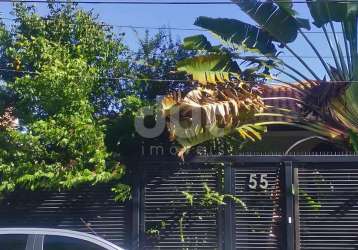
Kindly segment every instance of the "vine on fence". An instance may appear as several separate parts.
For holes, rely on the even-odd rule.
[[[190,214],[190,209],[194,207],[199,208],[211,208],[217,210],[221,207],[226,205],[230,201],[234,202],[240,206],[247,211],[248,209],[245,203],[241,199],[230,194],[221,193],[216,191],[209,187],[207,183],[203,183],[203,192],[199,193],[192,193],[188,191],[183,191],[181,192],[184,197],[186,201],[184,211],[178,213],[180,214],[178,219],[179,229],[179,236],[181,242],[185,242],[184,227],[185,218]],[[161,230],[165,230],[167,223],[163,219],[160,223],[149,228],[146,232],[147,235],[154,238],[159,238]]]

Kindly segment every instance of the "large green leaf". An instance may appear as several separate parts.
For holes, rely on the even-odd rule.
[[[229,55],[221,54],[210,54],[212,55],[198,56],[186,59],[178,63],[178,71],[182,71],[186,72],[192,76],[193,80],[198,81],[199,83],[204,85],[209,84],[224,83],[230,81],[231,76],[239,77],[240,69],[237,63],[232,60]]]
[[[205,50],[207,51],[212,49],[212,45],[211,44],[204,35],[196,35],[194,36],[186,37],[183,44],[184,48],[190,50]]]
[[[346,93],[345,98],[347,102],[347,106],[348,104],[351,108],[357,115],[356,119],[358,119],[358,85],[355,83],[354,83],[350,85],[351,86],[347,89]]]
[[[358,152],[358,134],[350,130],[349,133],[350,138],[350,142],[355,152]]]
[[[257,51],[264,54],[275,54],[276,50],[275,45],[272,43],[273,39],[268,33],[261,29],[255,26],[234,19],[220,18],[199,17],[196,21],[194,25],[207,29],[212,32],[225,42],[231,45],[237,46],[245,49]]]
[[[342,22],[346,21],[348,17],[357,16],[358,10],[358,3],[350,2],[343,2],[324,0],[311,0],[306,2],[314,20],[314,24],[318,27],[322,27],[325,24],[332,21],[338,22]]]
[[[350,128],[357,133],[358,131],[358,85],[354,83],[350,85],[350,86],[342,97],[342,105],[341,109],[338,110],[341,112],[345,112],[343,113],[346,119],[350,121],[348,124],[350,124]]]
[[[282,9],[286,11],[292,15],[295,15],[296,13],[293,9],[293,2],[291,0],[285,1],[278,0],[274,0],[275,3]]]
[[[358,72],[358,52],[357,29],[358,3],[352,1],[347,2],[341,1],[343,2],[324,0],[311,0],[306,2],[307,3],[312,16],[314,20],[314,24],[318,27],[321,27],[326,24],[330,22],[341,22],[344,27],[344,35],[345,39],[349,42],[353,72],[353,80],[358,80],[358,74],[355,72]]]
[[[223,53],[222,46],[220,45],[213,46],[208,40],[206,36],[202,35],[193,35],[195,36],[191,36],[184,38],[183,45],[184,49],[190,50],[205,51],[212,53]]]
[[[297,37],[299,28],[311,29],[308,20],[304,19],[296,18],[293,11],[291,7],[291,3],[280,3],[279,5],[269,1],[265,2],[254,0],[231,0],[234,2],[246,13],[252,18],[277,41],[283,43],[288,43],[293,42]]]

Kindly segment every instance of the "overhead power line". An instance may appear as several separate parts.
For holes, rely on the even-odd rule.
[[[192,80],[185,80],[159,79],[141,78],[136,78],[128,76],[120,77],[105,77],[99,76],[94,78],[97,78],[95,79],[112,80],[125,80],[140,81],[144,81],[163,82],[195,82]],[[2,68],[0,68],[0,71],[3,72],[15,73],[20,74],[39,75],[40,73],[32,71],[20,71],[12,69]]]
[[[157,30],[169,30],[188,31],[194,31],[205,32],[210,30],[199,28],[179,27],[175,27],[167,26],[169,27],[163,26],[162,27],[156,26],[158,27],[152,26],[148,26],[126,25],[106,24],[100,24],[100,26],[113,27],[119,28],[138,29]],[[324,34],[324,32],[322,31],[303,31],[303,33],[308,34]],[[1,19],[4,20],[15,21],[18,19],[12,18],[10,18],[0,17],[0,21]],[[336,34],[341,34],[344,32],[340,31],[335,31]],[[327,33],[334,33],[331,31],[327,31]],[[49,19],[43,19],[46,20],[51,20]]]
[[[115,25],[107,24],[104,26],[108,26],[122,28],[140,29],[157,30],[162,30],[166,29],[171,30],[192,31],[202,31],[200,32],[210,31],[206,29],[194,28],[190,28],[172,27],[162,27],[144,26],[125,25]],[[305,31],[302,33],[311,34],[324,34],[324,32],[322,31]],[[341,31],[335,31],[336,34],[340,33],[344,33]],[[332,33],[334,32],[328,31],[326,32],[328,33]]]
[[[160,27],[147,26],[143,26],[125,25],[113,25],[109,24],[105,26],[108,26],[122,28],[139,29],[157,30],[165,30],[165,29],[169,30],[173,30],[190,31],[199,31],[204,32],[209,30],[197,28],[189,28],[171,27],[164,27],[166,26]]]
[[[135,52],[130,52],[129,54],[134,56],[137,55],[141,55],[158,56],[164,55],[161,53],[153,53]],[[299,57],[307,59],[317,59],[319,60],[318,56],[314,55],[302,55]],[[280,55],[276,58],[278,59],[285,58],[296,58],[295,56],[291,55]],[[267,56],[261,55],[253,55],[253,57],[260,58],[267,58]],[[323,55],[322,58],[327,59],[332,59],[335,57],[326,55],[328,56]]]
[[[181,83],[185,82],[192,83],[197,83],[197,81],[192,80],[188,80],[182,79],[184,80],[170,79],[162,79],[142,78],[138,78],[129,76],[117,77],[113,77],[97,76],[99,77],[94,77],[95,79],[112,80],[123,80],[142,81],[162,82],[177,82]],[[41,74],[39,72],[29,71],[19,71],[12,69],[4,68],[0,68],[0,72],[7,72],[11,73],[24,74],[37,75]],[[347,83],[347,81],[326,81],[329,83]],[[244,82],[251,83],[257,83],[257,81],[246,81]],[[358,83],[358,81],[349,81],[349,83]]]
[[[112,4],[133,5],[221,5],[236,4],[235,2],[229,1],[118,1],[112,0],[114,1],[72,1],[73,3],[84,4]],[[25,3],[48,3],[48,0],[0,0],[0,2]],[[280,3],[289,3],[304,4],[308,1],[301,0],[291,1],[287,0],[277,1]],[[330,0],[331,2],[340,3],[356,3],[358,0]],[[56,1],[51,1],[54,3],[65,4],[69,2],[65,0],[58,0]],[[240,0],[245,1],[247,0]]]
[[[214,1],[210,2],[206,1],[207,2],[201,1],[187,1],[183,2],[179,1],[72,1],[73,3],[84,4],[114,4],[135,5],[208,5],[229,4],[234,4],[233,2],[225,1]],[[0,0],[0,2],[9,2],[22,3],[20,2],[27,3],[48,3],[48,1],[46,0]],[[58,0],[52,2],[56,3],[68,3],[68,1],[62,0]]]
[[[165,29],[172,30],[181,30],[196,31],[200,31],[204,32],[209,30],[204,29],[192,28],[183,28],[173,27],[175,28],[169,27],[158,27],[142,26],[122,25],[114,25],[106,24],[102,26],[106,26],[122,28],[127,28],[138,29],[136,28],[145,29],[152,29],[161,30]],[[319,60],[319,58],[315,55],[302,55],[299,57],[306,59],[315,59]],[[281,55],[277,58],[296,58],[295,56],[289,55]],[[135,55],[144,55],[144,53],[138,52],[133,52],[130,54]],[[326,55],[328,56],[322,56],[322,58],[328,59],[332,59],[335,57],[331,56]],[[4,18],[0,17],[0,19],[9,20],[15,21],[17,19],[9,18]],[[308,33],[324,33],[322,32],[305,32]],[[255,56],[261,58],[266,58],[266,56]],[[151,54],[156,56],[160,56],[162,54]],[[340,33],[337,30],[336,33]]]

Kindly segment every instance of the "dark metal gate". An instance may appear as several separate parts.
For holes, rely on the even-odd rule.
[[[296,171],[296,180],[299,199],[297,201],[297,205],[298,212],[297,217],[299,241],[299,249],[304,250],[308,250],[323,249],[328,250],[332,249],[337,250],[354,249],[358,249],[358,163],[348,164],[343,162],[339,165],[335,164],[306,164],[299,167]]]
[[[249,163],[244,165],[232,164],[227,166],[226,182],[231,183],[231,190],[226,190],[242,201],[242,203],[230,204],[226,209],[226,213],[231,215],[226,221],[226,240],[223,246],[226,249],[283,249],[284,241],[283,229],[284,227],[283,219],[284,205],[284,197],[283,168],[278,164]]]
[[[13,199],[2,202],[0,208],[0,227],[17,226],[39,226],[72,229],[97,234],[117,244],[132,250],[170,249],[191,250],[201,249],[246,250],[358,250],[358,155],[325,155],[319,156],[301,155],[243,156],[206,156],[193,158],[185,163],[176,160],[163,158],[138,163],[138,167],[133,176],[133,199],[125,204],[116,203],[108,185],[96,187],[86,187],[76,191],[51,193],[22,194],[14,194]],[[217,199],[220,205],[209,206],[211,199]]]
[[[258,249],[311,250],[319,249],[332,250],[358,249],[358,157],[354,155],[325,155],[277,156],[248,156],[208,157],[194,159],[194,162],[200,162],[204,160],[211,163],[222,162],[226,163],[225,180],[227,187],[225,191],[234,194],[244,202],[246,207],[230,204],[225,209],[226,216],[225,225],[225,243],[221,246],[225,249]]]
[[[139,214],[135,217],[134,228],[136,228],[134,244],[132,249],[269,249],[275,250],[286,249],[293,249],[294,241],[294,198],[292,194],[293,180],[293,167],[290,161],[284,161],[278,157],[268,158],[256,157],[246,158],[241,156],[235,158],[213,157],[196,158],[185,164],[171,161],[164,161],[141,164],[141,168],[139,172],[144,174],[140,179],[134,199]],[[188,207],[185,193],[189,192],[197,196],[203,194],[203,183],[216,192],[235,197],[240,201],[226,200],[225,206],[221,206],[216,209],[200,207]]]

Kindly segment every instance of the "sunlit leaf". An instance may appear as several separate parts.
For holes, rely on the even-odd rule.
[[[182,71],[186,72],[192,76],[193,80],[197,81],[201,84],[205,85],[210,84],[224,83],[230,81],[231,77],[237,77],[240,72],[240,69],[236,62],[233,61],[228,55],[218,54],[213,54],[211,55],[199,56],[183,60],[177,64],[178,71]]]
[[[264,54],[275,54],[276,50],[275,46],[272,42],[273,38],[269,34],[263,30],[255,26],[234,19],[220,18],[199,17],[196,21],[194,25],[207,29],[212,32],[225,42],[229,44],[240,48],[257,51]]]
[[[273,2],[266,2],[254,0],[233,0],[239,7],[253,19],[266,31],[275,39],[273,40],[283,43],[289,43],[295,41],[297,37],[299,28],[307,29],[311,29],[308,20],[296,18],[290,10],[290,4],[281,5],[283,4],[277,5]]]
[[[212,47],[211,43],[210,43],[204,35],[196,35],[194,36],[186,37],[183,44],[184,48],[190,50],[210,50]]]

